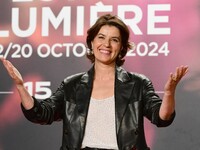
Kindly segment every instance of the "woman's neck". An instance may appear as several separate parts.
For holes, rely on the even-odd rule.
[[[114,79],[115,75],[115,65],[110,66],[108,65],[103,65],[95,64],[95,79],[100,80],[109,80]]]

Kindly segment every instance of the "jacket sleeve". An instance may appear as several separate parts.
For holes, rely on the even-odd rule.
[[[41,101],[38,100],[33,97],[34,101],[34,107],[28,110],[25,109],[21,103],[21,108],[24,115],[29,121],[40,124],[50,124],[54,121],[58,121],[62,119],[63,114],[64,110],[64,82],[62,82],[60,86],[56,91],[57,92],[53,93],[51,97]]]
[[[143,91],[144,109],[144,115],[154,124],[159,127],[165,127],[170,125],[173,121],[175,117],[175,112],[172,114],[171,119],[167,120],[162,120],[159,116],[159,112],[162,101],[158,95],[156,94],[153,86],[151,81],[147,78],[143,78]]]

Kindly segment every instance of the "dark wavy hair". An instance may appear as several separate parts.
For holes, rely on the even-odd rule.
[[[124,58],[129,48],[130,49],[132,47],[130,43],[129,42],[129,30],[128,28],[123,21],[116,16],[110,14],[106,14],[98,18],[96,22],[92,27],[88,29],[87,34],[86,42],[87,42],[88,51],[86,55],[89,60],[93,63],[95,61],[95,57],[92,51],[92,47],[91,43],[94,39],[95,37],[98,33],[102,26],[107,25],[114,26],[118,28],[119,29],[122,40],[122,48],[116,60],[116,65],[119,66],[123,65],[125,61],[125,59]]]

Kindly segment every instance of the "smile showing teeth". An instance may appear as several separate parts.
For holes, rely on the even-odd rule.
[[[111,52],[107,50],[102,50],[101,48],[100,52],[106,54],[110,54]]]

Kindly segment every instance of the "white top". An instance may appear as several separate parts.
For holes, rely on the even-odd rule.
[[[118,149],[117,142],[116,134],[115,117],[115,107],[114,96],[110,97],[105,99],[99,100],[92,98],[91,98],[89,106],[88,114],[87,119],[85,133],[82,144],[82,148],[87,147],[99,148],[110,149]]]

